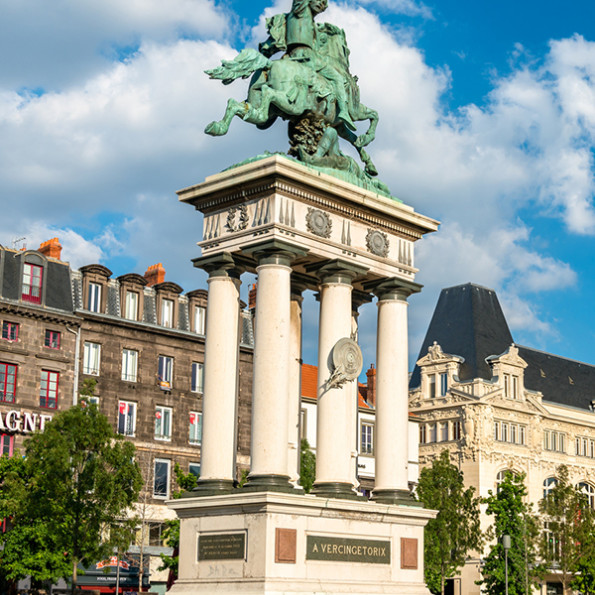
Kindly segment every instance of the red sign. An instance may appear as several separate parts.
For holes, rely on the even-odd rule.
[[[119,405],[119,413],[123,415],[126,415],[128,412],[128,404],[126,403],[121,402]]]

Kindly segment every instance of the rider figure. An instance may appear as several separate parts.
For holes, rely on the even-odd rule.
[[[286,19],[286,32],[287,54],[290,58],[310,63],[312,68],[330,82],[336,98],[339,112],[337,116],[350,130],[355,130],[355,126],[349,114],[347,95],[343,78],[339,72],[328,64],[316,51],[316,26],[313,18],[328,7],[328,0],[293,0],[292,8]]]

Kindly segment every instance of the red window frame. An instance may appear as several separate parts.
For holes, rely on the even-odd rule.
[[[17,376],[18,366],[10,363],[0,362],[0,402],[13,403],[15,402],[15,398],[17,383]],[[12,384],[12,391],[8,391],[7,387]],[[7,382],[7,381],[12,375],[12,382]]]
[[[45,334],[45,339],[44,343],[45,347],[52,349],[60,349],[61,334],[59,331],[49,330],[51,329],[46,329]],[[51,344],[53,343],[52,339],[56,339],[55,340],[56,347]]]
[[[40,393],[40,407],[52,409],[56,409],[58,401],[59,372],[47,370],[41,370]]]
[[[20,324],[8,321],[3,321],[2,326],[2,339],[10,341],[17,341],[19,332],[19,325]],[[14,332],[14,337],[10,336]]]
[[[43,267],[39,265],[35,265],[30,263],[24,263],[22,286],[22,300],[34,303],[40,303],[41,301],[43,274]],[[26,284],[25,280],[28,276],[30,282]]]
[[[13,455],[14,443],[14,435],[8,434],[0,434],[0,456],[7,456],[11,457]]]

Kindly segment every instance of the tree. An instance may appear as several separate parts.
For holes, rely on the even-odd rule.
[[[97,406],[84,399],[77,405],[57,414],[45,427],[44,431],[35,434],[25,442],[25,457],[20,477],[13,477],[6,487],[6,500],[17,499],[20,503],[12,512],[12,527],[4,536],[4,549],[0,565],[0,573],[13,580],[29,576],[34,580],[54,580],[72,576],[73,591],[76,586],[77,566],[87,564],[105,557],[131,540],[136,521],[127,517],[128,508],[136,501],[142,481],[138,466],[134,460],[135,446],[115,433],[106,417],[99,412]]]
[[[307,440],[303,438],[300,445],[300,483],[306,494],[311,491],[315,479],[316,459],[315,453],[313,453]]]
[[[539,506],[545,530],[543,534],[541,546],[541,555],[547,567],[555,569],[562,583],[564,592],[566,593],[580,566],[592,566],[593,562],[589,560],[591,552],[592,537],[591,533],[595,530],[592,511],[588,504],[586,496],[580,489],[572,485],[569,481],[568,469],[564,464],[557,468],[557,480],[551,490],[540,502]]]
[[[474,496],[475,491],[473,487],[465,489],[462,472],[450,462],[449,452],[445,449],[438,459],[434,460],[431,467],[425,468],[421,471],[417,491],[418,498],[426,508],[438,510],[437,517],[429,521],[425,530],[424,558],[425,562],[425,580],[428,587],[433,593],[444,593],[446,579],[453,577],[465,562],[468,552],[480,548],[482,544],[482,536],[480,525],[479,499]]]
[[[544,568],[537,562],[537,549],[540,531],[538,520],[532,513],[530,505],[525,502],[527,492],[524,482],[525,476],[506,472],[504,480],[500,484],[496,493],[490,492],[483,502],[487,505],[486,513],[494,517],[493,523],[486,535],[493,542],[481,568],[483,579],[477,582],[483,586],[482,591],[490,595],[500,595],[505,592],[505,555],[502,542],[503,535],[509,535],[511,539],[511,547],[508,553],[508,583],[509,595],[529,595],[533,586],[537,587]]]

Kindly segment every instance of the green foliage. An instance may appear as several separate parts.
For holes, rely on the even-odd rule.
[[[548,568],[555,567],[565,591],[573,580],[577,571],[581,568],[587,570],[594,565],[593,556],[593,531],[595,530],[593,512],[589,506],[586,496],[581,490],[570,483],[568,469],[564,464],[557,468],[557,481],[549,493],[539,504],[539,509],[543,516],[545,530],[541,542],[541,556]],[[586,576],[585,582],[589,581]]]
[[[300,447],[300,483],[306,494],[311,491],[315,479],[316,465],[316,456],[312,451],[308,442],[306,439],[302,439]]]
[[[177,483],[180,489],[172,493],[172,499],[180,498],[183,493],[191,491],[196,487],[197,483],[197,476],[192,473],[184,473],[182,469],[178,463],[175,463],[174,468],[174,475]]]
[[[142,482],[140,471],[134,459],[134,445],[115,434],[106,417],[100,414],[96,406],[83,399],[80,404],[57,414],[46,425],[44,431],[35,434],[25,442],[26,457],[19,463],[11,462],[12,468],[2,483],[1,508],[12,517],[12,528],[2,537],[4,550],[0,563],[0,574],[12,580],[30,576],[35,580],[54,580],[68,577],[73,573],[76,582],[76,564],[87,564],[111,554],[115,547],[128,546],[136,520],[126,518],[127,509],[136,501]]]
[[[463,475],[456,466],[450,463],[449,451],[444,450],[438,459],[434,460],[431,467],[426,468],[421,471],[417,492],[418,497],[427,509],[438,510],[438,515],[427,524],[425,531],[424,561],[425,565],[425,582],[432,593],[443,593],[445,580],[454,576],[464,564],[469,551],[480,548],[482,544],[482,536],[480,525],[479,499],[474,497],[475,491],[473,487],[465,489]]]
[[[537,587],[544,568],[537,563],[537,548],[540,532],[539,522],[532,513],[530,505],[525,502],[527,492],[524,482],[525,476],[506,472],[504,481],[500,484],[496,493],[489,492],[490,496],[483,501],[487,505],[486,514],[493,516],[493,523],[488,532],[487,537],[494,541],[482,567],[483,580],[477,582],[482,585],[482,591],[490,595],[501,595],[505,590],[505,554],[502,544],[503,535],[511,536],[511,547],[508,553],[508,581],[509,595],[524,595],[531,592],[531,587]]]

